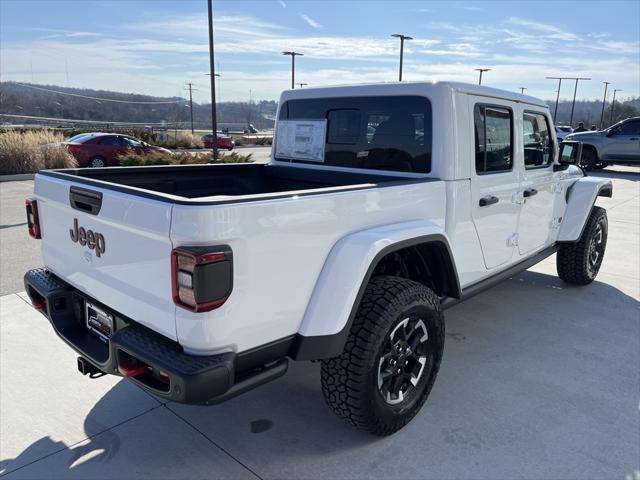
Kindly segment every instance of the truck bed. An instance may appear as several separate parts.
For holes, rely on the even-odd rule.
[[[294,194],[301,195],[346,190],[389,186],[426,180],[427,179],[405,178],[382,174],[328,171],[275,165],[255,164],[219,164],[213,165],[156,166],[152,167],[117,167],[94,169],[71,169],[44,171],[40,174],[91,186],[111,189],[176,203],[219,203],[276,198]]]

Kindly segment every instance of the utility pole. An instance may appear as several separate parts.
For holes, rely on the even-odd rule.
[[[213,23],[213,15],[212,0],[208,0],[208,19],[209,41],[210,78],[211,85],[210,86],[211,97],[212,123],[213,147],[213,161],[217,162],[218,158],[217,137],[217,124],[216,109],[215,86],[214,54]]]
[[[308,83],[299,82],[301,83],[297,83],[297,86],[298,84],[300,88],[304,88],[302,87],[308,85]]]
[[[487,68],[476,68],[475,71],[479,71],[479,85],[482,85],[482,81],[483,73],[486,72],[491,71],[491,69]]]
[[[612,102],[611,109],[610,118],[610,122],[609,120],[610,125],[613,124],[614,112],[615,106],[615,102],[616,94],[618,91],[622,91],[622,89],[614,89]]]
[[[304,56],[304,54],[298,52],[292,51],[285,51],[281,54],[291,56],[291,89],[295,89],[295,57],[298,56]]]
[[[191,82],[187,82],[189,93],[189,100],[190,114],[191,130],[192,136],[194,133],[194,129],[193,110],[192,89],[193,84]]]
[[[393,34],[390,36],[401,39],[400,40],[400,54],[399,75],[399,79],[400,83],[402,81],[403,67],[403,56],[404,44],[405,40],[413,40],[413,37],[401,34]]]
[[[605,87],[603,100],[601,114],[600,124],[599,127],[601,131],[603,128],[603,121],[605,108],[607,93],[607,91],[608,85],[612,82],[604,81]]]
[[[528,90],[527,89],[526,87],[520,87],[521,94],[524,94],[524,90]]]

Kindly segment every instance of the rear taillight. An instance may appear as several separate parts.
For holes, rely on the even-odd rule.
[[[172,250],[171,257],[172,291],[174,301],[178,306],[194,312],[205,312],[220,307],[227,299],[231,292],[233,284],[232,251],[228,246],[222,247],[182,247]]]
[[[37,201],[32,199],[26,199],[25,203],[26,205],[27,220],[28,230],[30,236],[35,239],[41,239],[41,233],[37,203]]]

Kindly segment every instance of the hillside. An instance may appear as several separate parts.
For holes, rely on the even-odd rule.
[[[70,88],[48,85],[25,84],[12,82],[1,82],[0,87],[0,114],[5,114],[111,122],[152,123],[188,123],[190,120],[189,101],[178,97],[159,97],[110,91]],[[273,127],[277,101],[262,101],[253,103],[225,102],[217,104],[218,114],[218,122],[233,123],[250,123],[261,129]],[[193,107],[195,128],[209,128],[211,120],[211,105],[194,103]]]
[[[18,115],[112,122],[153,123],[180,123],[186,126],[190,121],[188,101],[178,97],[163,97],[99,90],[68,88],[58,86],[27,84],[12,82],[1,82],[0,87],[0,113]],[[261,129],[273,127],[277,105],[276,101],[251,102],[225,102],[218,104],[218,123],[250,123]],[[581,121],[588,127],[594,124],[599,125],[602,105],[601,100],[576,101],[573,125]],[[613,123],[621,119],[640,115],[640,98],[635,98],[622,103],[616,101]],[[199,104],[194,102],[194,120],[195,128],[206,129],[210,127],[211,115],[210,104]],[[569,124],[571,109],[571,101],[560,101],[558,108],[557,124]],[[611,109],[608,102],[604,117],[605,126],[609,125]],[[550,99],[548,103],[553,114],[555,107],[555,101]]]

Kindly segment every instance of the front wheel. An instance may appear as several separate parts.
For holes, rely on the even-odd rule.
[[[603,261],[608,235],[608,223],[606,210],[600,207],[594,206],[591,212],[581,236],[577,242],[561,244],[556,257],[556,261],[558,276],[565,282],[578,285],[586,285],[592,282],[596,277]]]
[[[444,345],[444,320],[439,308],[439,299],[435,293],[422,284],[399,277],[381,276],[372,279],[366,289],[342,354],[336,357],[322,361],[321,374],[322,389],[326,402],[335,414],[355,426],[380,436],[393,434],[409,422],[418,412],[428,397],[438,372]]]
[[[584,148],[582,155],[581,163],[580,165],[584,170],[589,171],[596,167],[598,163],[598,158],[596,152],[591,148]]]

